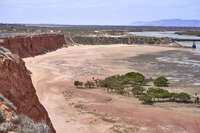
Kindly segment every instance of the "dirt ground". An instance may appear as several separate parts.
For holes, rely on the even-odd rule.
[[[73,83],[74,80],[78,80],[85,81],[93,77],[97,78],[101,78],[115,74],[119,74],[131,71],[134,71],[129,62],[121,60],[121,62],[116,64],[115,60],[124,59],[124,58],[133,57],[138,55],[171,50],[183,50],[173,48],[138,45],[100,45],[96,46],[75,46],[67,48],[63,48],[53,52],[38,56],[24,59],[29,70],[31,70],[33,83],[36,89],[38,97],[47,110],[57,133],[135,133],[199,133],[200,129],[200,115],[199,108],[192,105],[169,103],[151,105],[142,105],[135,97],[127,97],[114,94],[108,94],[105,90],[100,88],[94,89],[78,89],[74,88]]]

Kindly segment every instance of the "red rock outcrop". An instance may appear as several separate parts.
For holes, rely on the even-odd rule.
[[[12,102],[17,108],[17,113],[20,114],[24,114],[28,116],[37,122],[41,122],[43,121],[50,127],[51,131],[51,133],[55,133],[55,131],[53,127],[47,112],[43,106],[40,103],[36,94],[35,87],[34,89],[30,75],[30,74],[26,68],[25,65],[24,61],[16,55],[14,55],[8,50],[2,47],[0,47],[0,93],[2,94]],[[23,49],[19,52],[19,53],[23,51]],[[15,45],[10,43],[9,43],[11,45]]]
[[[0,46],[2,46],[8,49],[14,54],[16,54],[20,56],[21,57],[28,57],[37,55],[45,53],[48,51],[53,51],[57,49],[62,47],[66,42],[65,43],[65,38],[63,34],[39,34],[41,35],[36,35],[18,36],[10,37],[0,38]]]

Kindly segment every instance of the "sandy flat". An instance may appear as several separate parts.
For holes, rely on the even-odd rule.
[[[58,133],[113,133],[117,132],[130,133],[170,133],[174,132],[179,133],[197,133],[200,131],[199,122],[200,115],[196,114],[162,108],[142,105],[138,100],[132,97],[119,96],[119,95],[106,93],[103,89],[83,90],[74,88],[73,83],[74,80],[78,80],[85,81],[93,78],[102,78],[111,75],[124,73],[132,70],[127,62],[113,63],[116,60],[135,56],[140,54],[174,50],[175,48],[160,47],[139,45],[104,45],[88,46],[76,46],[67,48],[63,48],[53,52],[38,56],[24,59],[29,70],[31,70],[33,83],[36,89],[37,94],[42,104],[44,105],[48,112],[55,128]]]

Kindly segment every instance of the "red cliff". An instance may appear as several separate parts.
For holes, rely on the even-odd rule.
[[[53,127],[47,112],[43,106],[40,103],[36,94],[35,87],[34,89],[31,79],[30,74],[26,69],[24,61],[16,55],[10,54],[12,53],[8,50],[2,47],[0,47],[0,93],[2,94],[12,102],[17,108],[17,113],[20,114],[24,114],[28,116],[37,122],[42,122],[44,121],[50,127],[51,131],[51,133],[55,133],[55,131]],[[12,46],[11,50],[18,52],[24,56],[25,56],[29,55],[27,51],[24,55],[22,51],[26,51],[22,49],[21,49],[17,51],[18,48],[14,49]],[[17,38],[11,41],[13,43],[7,43],[10,45],[15,45],[13,41],[22,40],[29,40],[30,38],[23,39],[19,38]],[[36,40],[30,42],[32,42],[36,45],[37,39],[41,41],[39,36]],[[17,42],[16,45],[17,46],[21,43]],[[33,50],[30,54],[31,54],[35,53],[34,52]],[[49,44],[52,45],[52,43]]]
[[[36,55],[45,53],[49,51],[53,51],[57,49],[62,47],[66,42],[65,43],[65,38],[63,34],[41,34],[39,35],[33,35],[9,37],[0,38],[0,46],[2,46],[8,49],[14,54],[16,54],[20,56],[21,57],[27,57],[34,56]]]

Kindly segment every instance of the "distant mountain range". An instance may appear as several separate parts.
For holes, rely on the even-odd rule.
[[[136,26],[164,26],[168,27],[168,26],[183,27],[200,27],[200,20],[190,20],[174,19],[167,19],[165,20],[161,20],[146,22],[142,21],[138,22],[140,21],[131,24],[131,25]]]

